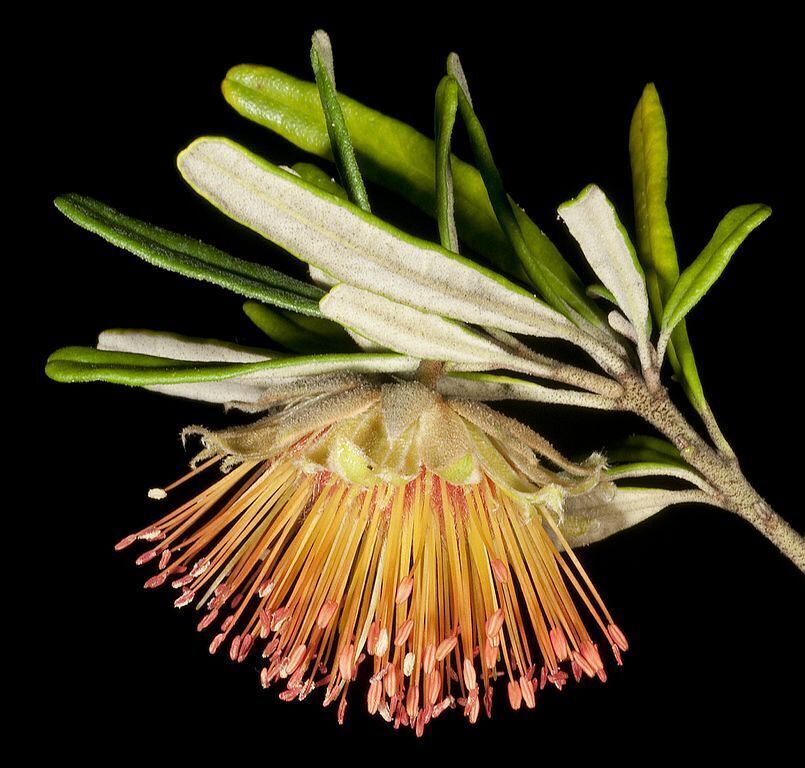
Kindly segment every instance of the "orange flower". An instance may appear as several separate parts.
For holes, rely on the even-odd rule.
[[[349,688],[359,686],[369,711],[398,726],[407,724],[419,733],[446,709],[460,707],[471,723],[476,721],[482,706],[491,715],[494,683],[502,677],[512,708],[534,707],[538,691],[550,683],[561,689],[571,676],[607,678],[597,643],[609,644],[618,663],[627,643],[562,534],[558,523],[565,496],[597,487],[600,461],[578,466],[562,458],[531,431],[477,403],[443,399],[419,383],[399,383],[304,400],[250,426],[215,434],[200,429],[205,446],[201,464],[179,483],[225,459],[232,468],[200,494],[117,546],[122,549],[140,539],[154,544],[137,562],[157,561],[159,572],[145,583],[148,588],[168,583],[179,592],[174,604],[205,610],[198,629],[216,628],[209,651],[224,648],[236,663],[260,658],[262,686],[282,685],[281,699],[303,699],[321,687],[325,706],[338,701],[338,719],[343,722]],[[539,444],[560,471],[546,469],[527,443]],[[584,621],[598,626],[592,635]]]

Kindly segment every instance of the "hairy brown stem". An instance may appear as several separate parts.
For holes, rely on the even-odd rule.
[[[734,455],[716,450],[697,433],[670,399],[665,389],[660,387],[651,391],[637,374],[630,372],[618,378],[625,389],[621,405],[643,418],[669,439],[679,450],[685,461],[702,475],[713,488],[714,499],[719,506],[738,515],[751,524],[770,541],[805,574],[805,538],[796,531],[765,502],[745,478]]]

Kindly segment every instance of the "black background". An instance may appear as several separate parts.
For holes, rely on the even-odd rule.
[[[553,211],[590,181],[599,183],[631,221],[627,140],[630,115],[645,82],[656,80],[667,114],[671,145],[670,211],[683,264],[697,255],[726,209],[757,200],[772,205],[774,217],[748,239],[716,288],[688,319],[706,392],[750,479],[775,508],[803,530],[797,384],[792,381],[801,342],[794,325],[801,292],[795,164],[801,162],[799,130],[793,117],[795,45],[784,16],[705,28],[691,18],[673,35],[663,21],[635,30],[611,19],[502,17],[457,25],[386,8],[351,20],[311,12],[296,17],[232,7],[202,27],[170,26],[162,15],[48,18],[49,38],[36,40],[36,54],[14,65],[12,78],[22,133],[32,238],[20,257],[37,298],[15,323],[14,334],[27,328],[31,401],[36,452],[26,455],[26,503],[17,513],[26,577],[15,576],[27,609],[24,645],[34,652],[18,712],[47,729],[48,738],[29,747],[86,755],[166,755],[178,747],[201,760],[219,749],[271,759],[385,759],[391,755],[478,760],[489,747],[508,759],[540,759],[543,753],[633,755],[650,760],[677,747],[692,754],[762,746],[770,756],[797,743],[802,715],[804,578],[744,523],[720,511],[692,506],[671,510],[582,554],[584,562],[634,646],[606,685],[588,684],[542,697],[536,711],[513,714],[499,697],[495,719],[469,728],[459,716],[439,718],[421,742],[363,714],[363,699],[353,697],[344,728],[314,702],[285,704],[259,689],[255,668],[210,656],[190,617],[173,610],[167,594],[142,592],[142,572],[111,545],[159,513],[144,497],[147,487],[168,483],[187,460],[176,436],[185,423],[223,424],[219,409],[106,385],[65,386],[49,382],[41,372],[47,353],[65,344],[92,344],[97,331],[111,327],[146,327],[260,343],[234,296],[154,270],[68,224],[50,204],[56,194],[72,191],[93,195],[140,218],[200,237],[244,258],[295,265],[197,199],[174,171],[175,153],[198,134],[226,134],[279,163],[303,159],[291,146],[235,114],[222,99],[218,86],[228,66],[251,60],[307,77],[309,34],[319,25],[332,32],[340,90],[431,132],[433,92],[450,49],[461,53],[473,95],[510,192],[568,253],[574,253]],[[595,449],[640,426],[626,417],[597,416],[546,407],[531,408],[526,419],[569,451]],[[376,210],[432,238],[435,226],[372,188]]]

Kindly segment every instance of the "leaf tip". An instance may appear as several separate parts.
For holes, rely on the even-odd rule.
[[[557,209],[560,216],[563,216],[563,212],[573,208],[578,205],[584,203],[588,198],[593,199],[597,197],[603,197],[604,193],[597,184],[591,183],[586,186],[573,198],[561,204]]]
[[[453,78],[460,88],[462,93],[472,107],[472,102],[466,77],[459,55],[455,52],[451,52],[447,58],[447,74]]]

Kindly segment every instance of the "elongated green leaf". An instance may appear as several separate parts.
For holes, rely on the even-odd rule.
[[[247,297],[310,315],[319,315],[317,300],[324,292],[314,286],[287,276],[269,267],[241,260],[197,240],[162,229],[120,213],[114,209],[91,198],[72,194],[56,198],[55,206],[73,222],[149,263],[186,276],[215,284]]]
[[[679,275],[677,256],[666,204],[668,177],[668,156],[666,124],[661,104],[654,84],[650,83],[645,88],[636,109],[630,126],[629,145],[632,171],[637,242],[637,253],[646,273],[652,307],[658,323],[661,319],[663,301],[667,298]]]
[[[647,84],[635,111],[630,128],[629,145],[632,171],[638,256],[645,270],[647,289],[653,316],[660,324],[664,306],[679,277],[678,261],[666,203],[668,180],[668,148],[666,122],[657,90],[653,84]],[[680,320],[667,346],[669,361],[689,400],[700,414],[705,415],[709,412],[684,320]]]
[[[600,315],[585,293],[581,282],[550,240],[538,227],[520,212],[520,217],[505,190],[502,177],[495,163],[486,134],[474,110],[464,74],[459,59],[454,53],[448,59],[448,72],[454,77],[458,87],[458,107],[467,130],[475,160],[484,182],[497,219],[509,242],[522,270],[550,306],[570,317],[575,313],[595,324],[602,325]],[[508,271],[516,274],[516,268],[509,266]],[[529,229],[527,241],[523,228]]]
[[[376,111],[340,93],[339,101],[362,172],[366,178],[394,190],[430,215],[435,212],[435,155],[434,142],[407,124]],[[316,84],[298,79],[272,68],[252,65],[239,65],[229,71],[222,85],[224,97],[240,114],[277,133],[301,149],[326,159],[332,160],[331,146]],[[499,267],[512,251],[498,224],[479,174],[473,167],[453,156],[452,163],[456,195],[456,219],[463,238],[477,251]]]
[[[453,78],[446,76],[440,82],[436,92],[435,103],[436,176],[436,217],[442,246],[446,249],[457,253],[459,251],[458,238],[455,222],[455,201],[450,146],[458,105],[458,85]]]
[[[617,306],[617,301],[611,291],[601,284],[596,283],[587,287],[586,291],[589,296],[600,298],[616,306]]]
[[[300,162],[291,166],[292,170],[309,183],[331,194],[341,197],[346,200],[349,197],[343,187],[317,166],[313,164]]]
[[[343,351],[351,346],[349,338],[338,325],[332,325],[341,332],[341,337],[337,339],[330,336],[323,336],[301,325],[286,315],[275,311],[260,303],[249,301],[244,304],[243,309],[248,318],[263,332],[270,338],[275,340],[287,349],[303,354],[319,353],[329,351]]]
[[[337,324],[325,318],[313,317],[285,310],[280,311],[286,317],[302,328],[310,332],[331,342],[348,345],[350,342],[349,336],[343,328]]]
[[[624,464],[633,464],[639,462],[646,462],[684,467],[688,467],[677,448],[664,439],[652,436],[633,435],[610,447],[606,452],[607,458],[611,463]]]
[[[384,354],[352,353],[292,357],[249,363],[219,363],[176,360],[135,353],[100,350],[86,347],[66,347],[53,353],[46,363],[46,374],[56,381],[72,383],[77,382],[103,381],[133,386],[146,386],[236,379],[256,386],[279,379],[301,377],[340,372],[365,373],[413,373],[419,364],[417,360],[392,353]]]
[[[436,245],[411,237],[343,200],[327,194],[224,138],[199,138],[178,156],[179,171],[196,191],[234,219],[251,228],[333,278],[416,308],[473,324],[501,328],[508,331],[550,337],[577,339],[578,331],[570,321],[522,289],[493,272]]]
[[[726,267],[734,253],[750,232],[766,220],[771,213],[771,209],[764,205],[750,204],[737,207],[728,212],[719,224],[710,242],[692,264],[684,270],[666,303],[663,314],[662,327],[663,333],[669,333],[701,299],[712,286]]]
[[[370,205],[348,130],[339,102],[336,90],[332,50],[329,36],[322,30],[317,30],[312,37],[311,61],[325,117],[333,155],[341,178],[348,192],[349,199],[363,210],[369,212]]]
[[[673,370],[687,397],[699,414],[706,417],[710,412],[710,408],[705,396],[688,333],[685,320],[683,318],[674,329],[667,347],[667,354]]]
[[[390,188],[431,215],[435,214],[435,143],[408,125],[339,94],[339,101],[360,166],[366,178]],[[316,86],[271,68],[242,64],[230,70],[222,86],[225,98],[239,113],[279,134],[304,150],[328,159],[332,158],[329,139]],[[498,223],[482,178],[476,169],[452,155],[451,164],[455,195],[455,218],[460,237],[473,249],[501,269],[511,268],[520,275],[519,263]],[[529,249],[558,280],[567,286],[567,294],[575,297],[570,303],[584,317],[601,327],[604,321],[592,302],[585,304],[583,285],[574,271],[525,213],[512,203],[514,212]]]

